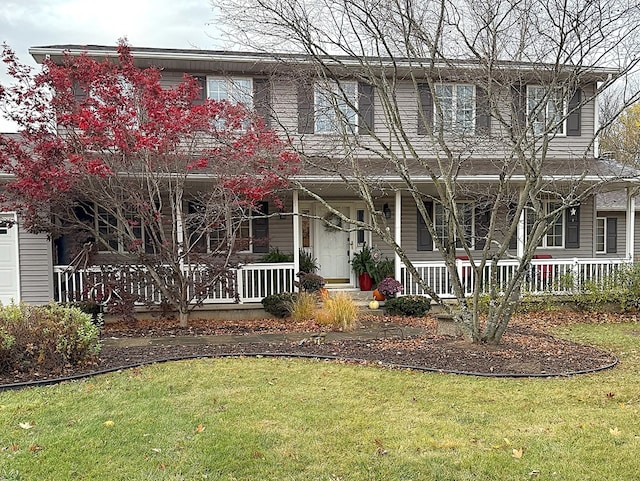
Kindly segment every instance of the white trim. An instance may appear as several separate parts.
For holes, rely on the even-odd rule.
[[[395,208],[394,231],[395,241],[398,246],[401,247],[402,235],[402,203],[401,191],[397,190],[395,194]],[[395,264],[395,279],[400,280],[401,278],[401,261],[400,257],[397,252],[394,252]]]
[[[309,56],[275,52],[270,55],[260,55],[250,52],[236,52],[213,50],[191,50],[152,48],[142,50],[140,47],[131,47],[131,54],[136,59],[197,60],[212,62],[238,62],[252,64],[270,64],[281,65],[287,62],[295,62],[303,64],[310,64]],[[117,57],[116,47],[96,45],[97,49],[91,46],[75,45],[52,45],[50,46],[38,46],[29,48],[29,52],[39,64],[47,57],[54,55],[62,55],[67,52],[74,57],[84,53],[91,57]],[[417,65],[421,64],[420,60],[436,69],[459,69],[485,72],[485,66],[475,60],[460,60],[456,62],[437,62],[433,63],[433,59],[419,58],[404,59],[379,57],[371,57],[383,69],[387,67],[415,69]],[[497,63],[497,67],[505,70],[538,72],[542,68],[547,67],[556,68],[556,65],[527,62],[506,61]],[[362,58],[353,59],[347,56],[337,56],[335,57],[325,57],[327,64],[343,66],[362,67]],[[606,80],[609,75],[620,75],[620,69],[591,66],[585,71],[602,80]],[[565,66],[561,71],[572,72],[576,71],[574,66]]]
[[[634,258],[635,230],[635,202],[634,189],[627,188],[627,197],[626,220],[626,236],[625,258],[632,261]]]
[[[19,303],[21,300],[21,281],[20,260],[19,237],[19,227],[18,223],[17,214],[15,211],[10,211],[8,212],[0,212],[0,217],[10,218],[14,223],[11,228],[15,229],[15,233],[13,245],[15,256],[15,261],[16,275],[15,279],[16,283],[16,289],[15,296],[13,299],[15,303]]]
[[[594,229],[595,238],[594,247],[596,254],[606,254],[607,250],[607,218],[598,216],[595,220]],[[598,250],[598,221],[603,221],[603,250]]]
[[[300,257],[299,253],[301,245],[301,237],[300,233],[301,225],[299,213],[300,211],[299,198],[299,194],[297,190],[294,190],[292,194],[293,196],[293,204],[292,208],[293,214],[293,247],[294,265],[295,273],[300,272]]]

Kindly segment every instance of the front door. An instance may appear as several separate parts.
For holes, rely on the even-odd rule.
[[[15,216],[11,214],[0,214],[0,302],[5,305],[11,303],[11,301],[20,302],[19,289],[18,262],[18,225],[8,221],[15,221]]]
[[[328,220],[330,224],[335,225],[335,227],[325,224],[322,220],[318,219],[315,221],[314,252],[317,258],[319,266],[319,273],[328,283],[341,284],[352,284],[353,280],[351,275],[350,256],[351,245],[350,240],[351,234],[340,229],[339,227],[345,227],[343,222],[336,216],[329,215],[326,209],[321,206],[318,210],[317,215]],[[351,205],[335,205],[334,208],[349,217],[351,213]]]

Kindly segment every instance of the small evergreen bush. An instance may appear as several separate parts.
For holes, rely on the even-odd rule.
[[[24,371],[39,370],[61,371],[65,365],[78,365],[93,360],[100,350],[99,327],[92,322],[91,316],[74,307],[66,307],[55,304],[44,306],[29,306],[25,304],[0,306],[0,349],[1,355],[0,371],[6,372],[10,370]]]
[[[280,293],[267,296],[261,302],[266,312],[267,312],[279,318],[287,317],[291,315],[291,309],[298,295],[294,293]]]
[[[429,298],[421,296],[405,296],[403,297],[393,298],[386,301],[385,306],[386,309],[389,314],[413,317],[414,316],[420,317],[425,315],[431,308],[431,302]]]

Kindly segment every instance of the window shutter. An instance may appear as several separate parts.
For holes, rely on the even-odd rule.
[[[613,217],[608,217],[610,218],[606,218],[606,234],[607,232],[606,241],[606,253],[617,253],[617,218]]]
[[[417,132],[420,135],[425,135],[432,132],[433,120],[433,100],[429,85],[426,83],[418,84],[418,94],[419,98]]]
[[[310,133],[310,134],[314,133],[314,94],[313,83],[301,81],[297,87],[298,126],[298,133],[303,134]]]
[[[581,90],[577,89],[572,97],[569,102],[568,106],[567,129],[567,136],[581,136]]]
[[[200,87],[200,97],[193,100],[192,103],[196,105],[204,104],[203,103],[207,96],[206,80],[206,76],[194,76],[194,77],[197,81]]]
[[[490,135],[491,131],[491,118],[489,98],[486,90],[480,87],[476,87],[476,134],[481,135]]]
[[[253,253],[268,253],[269,249],[269,227],[268,208],[268,202],[259,202],[259,211],[255,213],[260,216],[252,218],[252,220]]]
[[[512,111],[511,115],[512,121],[512,126],[516,132],[522,132],[526,127],[526,107],[527,97],[526,99],[527,91],[526,84],[517,83],[512,86]]]
[[[368,134],[374,131],[374,86],[363,82],[358,82],[358,110],[359,134]]]
[[[490,218],[491,214],[489,206],[484,207],[477,207],[475,211],[475,239],[474,246],[475,250],[480,250],[484,249],[486,242],[486,237],[489,232]]]
[[[422,216],[418,210],[417,215],[417,251],[433,251],[433,243],[431,235]],[[425,201],[424,205],[427,212],[431,218],[433,215],[433,202],[429,201]]]
[[[576,206],[567,208],[565,213],[566,219],[566,224],[565,233],[566,237],[565,242],[565,247],[571,249],[580,248],[580,206]]]
[[[270,88],[269,79],[253,79],[253,101],[255,112],[264,122],[265,126],[269,127],[271,124],[271,109]]]

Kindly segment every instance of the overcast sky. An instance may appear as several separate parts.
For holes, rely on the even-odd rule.
[[[29,47],[59,44],[86,44],[115,45],[119,38],[127,37],[132,46],[142,47],[191,48],[216,49],[224,47],[225,42],[209,23],[214,15],[208,0],[112,0],[108,1],[90,0],[0,0],[0,40],[15,50],[20,60],[35,65],[28,51]],[[15,126],[0,118],[0,132],[15,132]],[[2,65],[0,69],[0,81],[5,85],[9,80]]]

